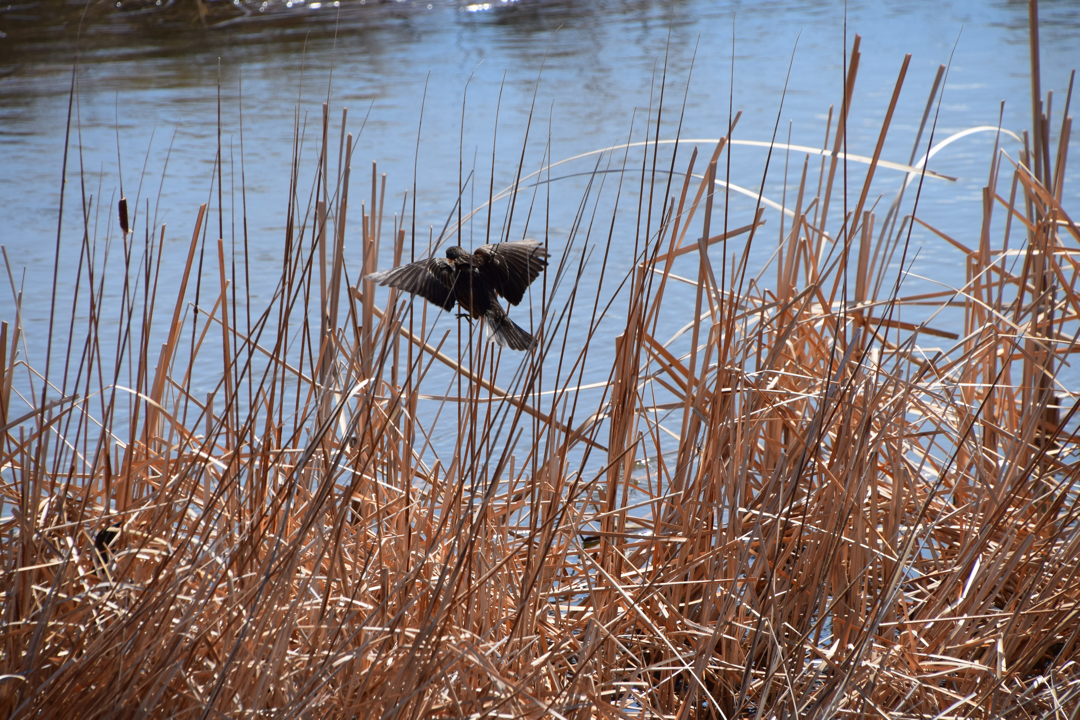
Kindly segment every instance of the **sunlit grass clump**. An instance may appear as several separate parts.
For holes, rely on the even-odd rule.
[[[1075,388],[1062,386],[1059,371],[1076,348],[1079,231],[1061,201],[1069,122],[1052,148],[1044,128],[1025,138],[1018,158],[995,146],[974,244],[937,232],[959,257],[956,288],[913,296],[902,292],[924,182],[926,145],[894,175],[905,189],[876,205],[869,188],[884,159],[846,156],[842,139],[858,62],[852,62],[845,97],[820,153],[787,149],[802,180],[785,191],[785,212],[722,216],[725,137],[709,147],[678,146],[673,168],[647,168],[636,208],[637,238],[597,238],[602,222],[577,222],[570,238],[549,239],[552,263],[532,289],[534,350],[501,353],[463,320],[430,322],[438,310],[374,287],[379,257],[408,262],[415,246],[397,220],[384,220],[385,178],[357,202],[351,137],[323,137],[310,206],[293,198],[278,287],[266,307],[250,308],[235,293],[247,261],[206,235],[205,205],[193,219],[185,258],[162,258],[164,231],[122,235],[133,261],[108,268],[127,277],[121,302],[103,303],[90,262],[72,279],[92,308],[83,328],[33,341],[69,363],[51,374],[23,359],[19,316],[0,327],[0,531],[0,715],[7,717],[682,717],[1047,717],[1080,705],[1080,548]],[[157,291],[163,266],[183,269],[175,297]],[[346,235],[362,241],[363,267],[346,266]],[[633,270],[617,276],[608,259],[633,246]],[[601,278],[597,294],[576,293],[585,272]],[[424,382],[434,366],[454,374],[449,386]],[[609,377],[600,387],[583,387],[584,368]],[[898,319],[905,307],[931,319],[921,325]],[[880,134],[885,138],[903,79],[902,72]],[[751,277],[750,251],[771,261]],[[208,395],[195,378],[218,377]],[[342,146],[342,172],[327,170]]]

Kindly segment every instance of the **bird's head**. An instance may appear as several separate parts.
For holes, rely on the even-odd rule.
[[[451,246],[446,249],[446,255],[452,264],[467,265],[472,265],[472,255],[459,246]]]

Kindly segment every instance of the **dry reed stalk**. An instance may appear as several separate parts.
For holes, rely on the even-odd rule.
[[[381,308],[366,276],[376,268],[386,186],[373,164],[369,212],[362,212],[363,266],[351,279],[343,258],[353,141],[342,125],[336,182],[329,177],[329,114],[325,105],[311,217],[291,206],[280,283],[262,317],[242,328],[219,238],[216,298],[192,319],[187,288],[207,209],[199,208],[180,288],[153,375],[139,370],[128,443],[112,433],[121,405],[97,392],[87,372],[81,397],[53,388],[24,413],[10,408],[27,364],[14,362],[22,320],[0,326],[2,588],[0,714],[13,717],[213,716],[338,717],[1046,717],[1080,708],[1080,536],[1076,393],[1057,371],[1078,348],[1077,230],[1060,193],[1066,154],[1039,131],[1018,161],[996,146],[975,248],[899,210],[903,189],[880,226],[865,205],[875,174],[899,169],[907,183],[937,180],[914,166],[878,162],[907,65],[905,60],[862,186],[845,189],[856,202],[840,221],[828,221],[845,134],[857,65],[857,38],[828,162],[812,177],[809,148],[786,147],[804,155],[789,225],[779,227],[774,289],[747,278],[750,242],[762,241],[763,206],[717,234],[716,191],[735,187],[718,172],[728,136],[716,143],[703,176],[694,174],[696,150],[678,192],[638,209],[642,225],[636,265],[610,299],[627,309],[614,353],[574,346],[557,333],[577,301],[575,281],[560,309],[559,268],[536,352],[507,383],[492,347],[463,327],[455,357],[453,331],[432,339],[423,313],[402,309],[395,292]],[[932,230],[964,258],[964,283],[951,293],[902,294],[896,267],[915,224]],[[661,331],[665,307],[687,302],[670,288],[696,251],[694,318],[681,332]],[[203,342],[222,335],[221,383],[202,401],[191,378],[212,362]],[[431,413],[424,411],[426,379],[436,360],[454,372]],[[580,381],[585,361],[611,363],[601,399]],[[100,359],[109,320],[94,312],[86,352]],[[149,255],[133,275],[155,277],[162,258]],[[395,219],[394,260],[400,262],[407,236]],[[606,313],[597,297],[588,324],[595,331]],[[950,326],[926,305],[963,316]],[[747,250],[729,253],[727,242],[746,235]],[[923,345],[927,337],[955,342],[941,351]],[[186,357],[183,329],[193,321]]]

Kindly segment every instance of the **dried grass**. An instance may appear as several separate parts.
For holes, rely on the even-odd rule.
[[[663,195],[655,160],[643,183],[638,261],[631,275],[604,283],[626,320],[614,349],[566,344],[565,314],[587,314],[598,327],[606,299],[577,297],[571,264],[548,272],[549,305],[537,350],[501,390],[492,347],[475,338],[425,337],[424,310],[392,296],[381,306],[366,276],[378,256],[385,190],[373,168],[370,205],[360,211],[365,263],[351,282],[343,258],[352,138],[336,181],[329,176],[326,108],[313,215],[290,221],[280,287],[261,319],[243,319],[222,242],[216,246],[219,282],[192,325],[191,288],[181,286],[160,353],[145,342],[155,317],[136,317],[130,389],[93,379],[112,371],[88,366],[77,389],[36,376],[29,417],[10,417],[21,323],[0,328],[3,520],[0,714],[9,717],[973,717],[1074,717],[1080,702],[1080,548],[1075,391],[1055,384],[1060,366],[1077,350],[1079,230],[1061,203],[1069,120],[1051,149],[1045,122],[1017,159],[995,148],[976,247],[947,237],[964,259],[964,283],[949,293],[903,297],[895,265],[910,261],[911,216],[900,217],[901,195],[882,222],[865,206],[882,145],[867,160],[865,178],[845,196],[843,219],[825,217],[843,162],[841,131],[820,161],[809,151],[771,264],[776,287],[746,275],[750,243],[761,253],[764,213],[730,220],[739,230],[718,233],[722,139],[698,177],[696,150],[682,185]],[[695,313],[681,333],[660,332],[664,304],[687,302],[670,288],[696,255]],[[138,298],[134,289],[114,320],[93,314],[86,343],[65,348],[72,361],[94,362]],[[457,393],[425,416],[423,378],[436,359],[458,372]],[[208,400],[194,397],[193,372],[219,361],[221,382]],[[901,322],[899,312],[931,303],[963,322]],[[602,393],[578,387],[585,362],[611,368]],[[154,292],[160,251],[127,272]],[[187,284],[207,219],[203,208],[196,219],[183,276]],[[221,361],[200,354],[202,336],[221,332]],[[917,169],[904,175],[909,201],[927,179]],[[454,448],[431,464],[433,434]],[[395,258],[400,260],[406,233],[394,227]],[[847,86],[853,92],[858,54],[857,40]],[[747,239],[745,253],[728,250],[728,241]]]

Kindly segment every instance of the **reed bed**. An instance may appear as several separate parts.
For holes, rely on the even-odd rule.
[[[843,100],[821,151],[784,148],[803,165],[783,215],[722,215],[725,138],[658,164],[655,140],[645,147],[634,269],[618,278],[607,262],[626,237],[593,242],[595,253],[568,251],[590,241],[585,213],[534,293],[539,347],[530,355],[502,357],[467,325],[425,323],[425,309],[364,281],[388,242],[398,263],[411,252],[405,228],[384,219],[385,179],[372,170],[370,194],[350,205],[352,137],[331,138],[326,107],[312,204],[290,215],[278,291],[254,317],[235,297],[236,266],[220,241],[205,246],[219,285],[191,301],[208,214],[198,210],[177,297],[157,293],[164,230],[145,232],[143,260],[129,261],[123,303],[104,306],[92,278],[82,277],[94,309],[77,342],[49,345],[72,362],[62,378],[19,361],[20,318],[0,325],[2,537],[0,714],[6,717],[595,717],[1004,718],[1075,717],[1080,704],[1080,564],[1076,388],[1063,387],[1059,371],[1077,349],[1079,231],[1061,201],[1070,121],[1065,119],[1054,147],[1036,87],[1036,126],[1016,158],[995,146],[983,195],[982,223],[965,242],[930,227],[956,250],[965,276],[948,292],[902,293],[913,227],[926,227],[914,201],[929,180],[918,139],[892,205],[880,213],[869,194],[908,63],[904,62],[875,153],[863,163],[845,153],[843,132],[859,63],[856,38]],[[567,331],[570,316],[620,324],[614,346]],[[363,239],[363,267],[343,262],[346,228]],[[434,366],[455,377],[437,401],[425,379]],[[221,380],[207,397],[196,393],[192,378],[210,366]],[[576,294],[583,271],[606,275],[595,298]],[[598,389],[581,385],[584,367],[610,370]],[[749,276],[750,255],[774,252],[764,272]],[[121,222],[125,249],[138,246],[125,217]],[[96,364],[119,342],[117,366]]]

